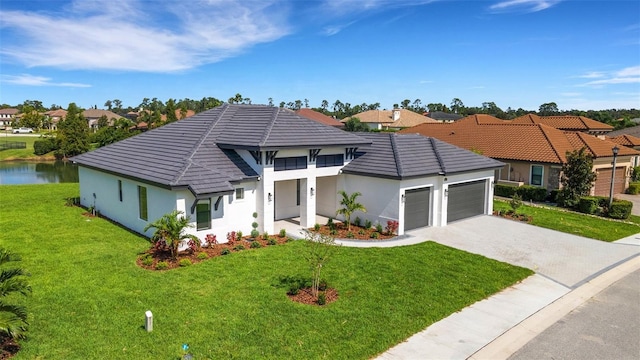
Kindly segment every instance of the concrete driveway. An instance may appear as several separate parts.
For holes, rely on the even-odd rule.
[[[415,238],[431,239],[439,243],[501,261],[531,269],[537,273],[571,289],[576,287],[614,266],[623,262],[640,253],[640,242],[635,238],[630,241],[609,243],[559,232],[493,216],[478,216],[449,224],[445,227],[422,228],[407,233]]]

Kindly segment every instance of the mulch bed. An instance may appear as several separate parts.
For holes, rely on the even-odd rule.
[[[0,336],[0,360],[8,359],[13,357],[20,349],[20,345],[15,342],[12,338],[4,336]]]
[[[524,214],[519,214],[515,213],[512,211],[495,211],[494,210],[493,215],[512,220],[530,223],[532,222],[532,217]]]
[[[297,294],[294,295],[290,294],[286,295],[293,301],[305,304],[312,305],[316,305],[320,306],[318,303],[318,298],[312,295],[312,288],[304,288],[299,290]],[[328,304],[334,302],[338,299],[338,293],[336,289],[328,288],[324,291],[320,291],[319,293],[324,293],[326,301],[325,304]]]
[[[335,231],[333,232],[329,226],[325,225],[320,226],[319,233],[326,235],[332,236],[339,239],[371,241],[380,240],[387,240],[396,236],[393,234],[389,234],[383,227],[382,232],[378,232],[374,227],[367,228],[351,224],[351,230],[349,231],[346,224],[339,222],[335,222]],[[372,237],[373,233],[378,233],[377,238]],[[312,227],[311,231],[315,231]]]

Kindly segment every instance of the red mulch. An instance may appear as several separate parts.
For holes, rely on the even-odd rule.
[[[493,211],[493,215],[497,216],[516,221],[526,222],[527,223],[531,223],[532,221],[532,217],[524,214],[518,214],[511,211],[505,212]]]
[[[15,342],[12,338],[4,336],[0,336],[0,360],[8,359],[13,357],[20,349],[20,345]]]
[[[352,224],[350,233],[354,236],[349,238],[349,231],[346,224],[339,222],[334,223],[336,227],[336,231],[333,235],[329,226],[325,225],[321,225],[319,232],[324,235],[334,236],[335,238],[351,240],[364,240],[368,241],[383,240],[389,239],[394,237],[396,235],[387,233],[383,226],[383,232],[379,233],[377,239],[371,237],[371,233],[372,234],[378,231],[374,228],[366,228],[358,226]]]
[[[293,301],[305,304],[312,305],[319,305],[317,301],[317,297],[313,296],[311,288],[304,288],[299,290],[298,294],[294,295],[288,294],[287,296]],[[338,293],[336,289],[328,288],[324,291],[320,291],[319,293],[325,293],[326,303],[324,304],[328,304],[334,302],[338,299]]]

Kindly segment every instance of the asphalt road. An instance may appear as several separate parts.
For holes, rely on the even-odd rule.
[[[579,359],[583,360],[620,359],[640,359],[640,269],[628,275],[587,301],[540,334],[511,356],[509,360],[552,359]]]

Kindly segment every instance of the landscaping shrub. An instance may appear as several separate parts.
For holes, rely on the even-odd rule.
[[[261,243],[257,241],[252,241],[254,242],[251,242],[250,248],[260,248],[262,247]]]
[[[540,202],[544,201],[547,196],[547,192],[545,188],[538,187],[536,186],[524,185],[516,188],[515,193],[519,195],[524,201],[531,201]]]
[[[236,239],[236,232],[234,231],[230,231],[232,232],[227,233],[226,238],[227,236],[227,243],[231,245],[232,245],[235,243]]]
[[[578,211],[579,211],[586,214],[594,214],[596,213],[599,206],[599,200],[597,197],[585,196],[579,199],[578,207]]]
[[[200,252],[197,256],[198,259],[203,260],[207,259],[208,257],[207,253],[203,252]]]
[[[220,254],[223,255],[227,255],[231,253],[231,251],[227,248],[223,248],[225,249],[222,249]]]
[[[372,234],[371,232],[370,238],[374,239],[378,239],[380,235],[379,232],[373,232]]]
[[[326,303],[326,296],[324,292],[318,294],[318,299],[317,301],[318,305],[325,305]]]
[[[387,234],[392,235],[396,234],[399,225],[398,221],[392,220],[388,220],[387,223],[386,230]]]
[[[144,266],[149,266],[153,265],[153,258],[150,256],[146,256],[142,258],[142,261],[141,261]]]
[[[255,230],[252,230],[250,234],[251,234],[251,238],[254,239],[258,238],[259,236],[260,235],[258,230],[254,229]]]
[[[367,230],[368,229],[372,227],[372,223],[371,221],[367,219],[368,220],[365,220],[364,226]]]
[[[267,240],[267,244],[270,245],[276,245],[277,243],[277,242],[274,238],[270,238]]]
[[[635,195],[640,194],[640,182],[633,182],[629,184],[628,193],[631,194]]]
[[[361,221],[360,217],[356,217],[353,223],[356,226],[360,227],[361,225]]]
[[[233,249],[237,251],[241,251],[246,249],[244,245],[240,244],[236,245]]]
[[[365,234],[365,230],[363,229],[359,229],[358,233],[359,235],[363,235]]]
[[[192,265],[192,264],[191,260],[187,259],[181,259],[179,262],[179,266],[182,267],[186,267]]]
[[[509,204],[514,214],[517,214],[517,210],[522,206],[522,199],[520,195],[518,194],[514,194],[512,198],[509,202]]]
[[[495,184],[494,190],[494,194],[495,196],[508,197],[510,198],[514,195],[516,191],[516,187],[514,186],[498,184]]]
[[[636,182],[640,181],[640,166],[639,166],[632,168],[631,180],[632,182]]]
[[[264,232],[262,236],[264,240],[269,240],[270,238],[268,233],[266,232]]]
[[[381,224],[380,223],[376,223],[376,227],[375,225],[376,230],[378,233],[382,233],[383,232],[383,228]]]
[[[632,208],[633,204],[631,201],[623,200],[617,200],[615,198],[607,212],[608,217],[616,219],[628,219],[631,213]]]
[[[284,229],[280,229],[279,234],[280,237],[282,238],[286,236],[286,230]]]
[[[350,239],[355,238],[355,236],[353,232],[349,231],[346,236],[346,237]]]
[[[314,230],[316,231],[320,231],[321,227],[321,225],[317,223],[314,225]]]
[[[47,137],[49,138],[45,138],[42,140],[36,140],[33,145],[34,149],[34,154],[37,155],[44,155],[59,148],[58,143],[56,139],[52,137]]]
[[[558,195],[560,190],[558,189],[554,189],[553,191],[552,189],[546,199],[546,200],[550,202],[555,203],[558,201]]]
[[[237,241],[241,241],[243,239],[243,235],[242,231],[237,231],[236,234],[236,239]]]
[[[156,264],[156,270],[164,270],[168,269],[168,263],[165,261],[161,261]]]

